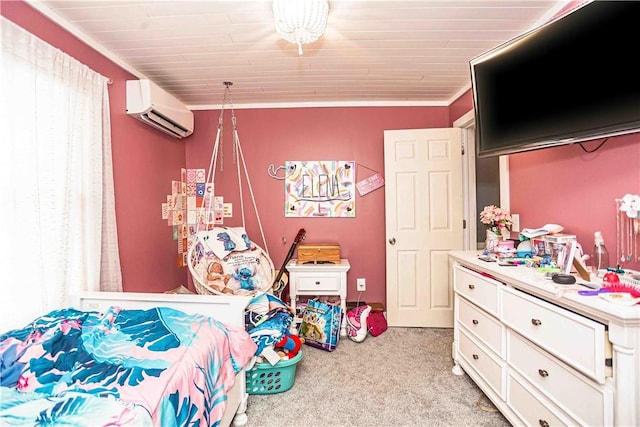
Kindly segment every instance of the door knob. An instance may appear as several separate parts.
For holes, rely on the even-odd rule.
[[[391,245],[395,245],[396,241],[396,239],[392,237],[393,238],[391,238],[388,240]]]

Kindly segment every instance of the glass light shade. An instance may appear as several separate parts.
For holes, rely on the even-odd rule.
[[[312,43],[322,36],[326,28],[329,8],[328,0],[273,0],[273,10],[276,32],[285,40],[298,45],[298,49],[299,55],[302,55],[302,45]]]

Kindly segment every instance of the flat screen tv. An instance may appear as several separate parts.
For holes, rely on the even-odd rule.
[[[524,34],[470,61],[476,132],[476,152],[479,157],[503,155],[640,131],[640,68],[638,64],[640,12],[640,1],[595,1],[584,5],[563,16]]]

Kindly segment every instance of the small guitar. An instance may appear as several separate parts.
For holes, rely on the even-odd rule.
[[[288,284],[288,271],[286,270],[286,266],[293,256],[295,250],[298,244],[305,239],[306,235],[305,229],[300,229],[297,234],[281,267],[278,271],[272,287],[274,295],[282,299],[281,295]],[[283,279],[283,276],[286,272],[286,280]]]

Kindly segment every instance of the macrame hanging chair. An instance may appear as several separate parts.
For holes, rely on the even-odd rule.
[[[271,290],[275,277],[275,271],[273,263],[269,256],[267,245],[241,147],[237,130],[236,119],[230,92],[231,82],[223,82],[225,87],[223,101],[220,113],[216,138],[213,148],[206,180],[205,191],[200,205],[196,209],[197,224],[187,256],[188,265],[197,293],[210,295],[223,294],[246,295],[258,295]],[[230,227],[215,224],[214,181],[215,173],[219,157],[221,170],[223,161],[222,149],[223,119],[227,97],[231,113],[234,162],[237,167],[237,171],[242,219],[242,227]],[[253,242],[246,233],[241,164],[243,170],[257,219],[264,249]]]

